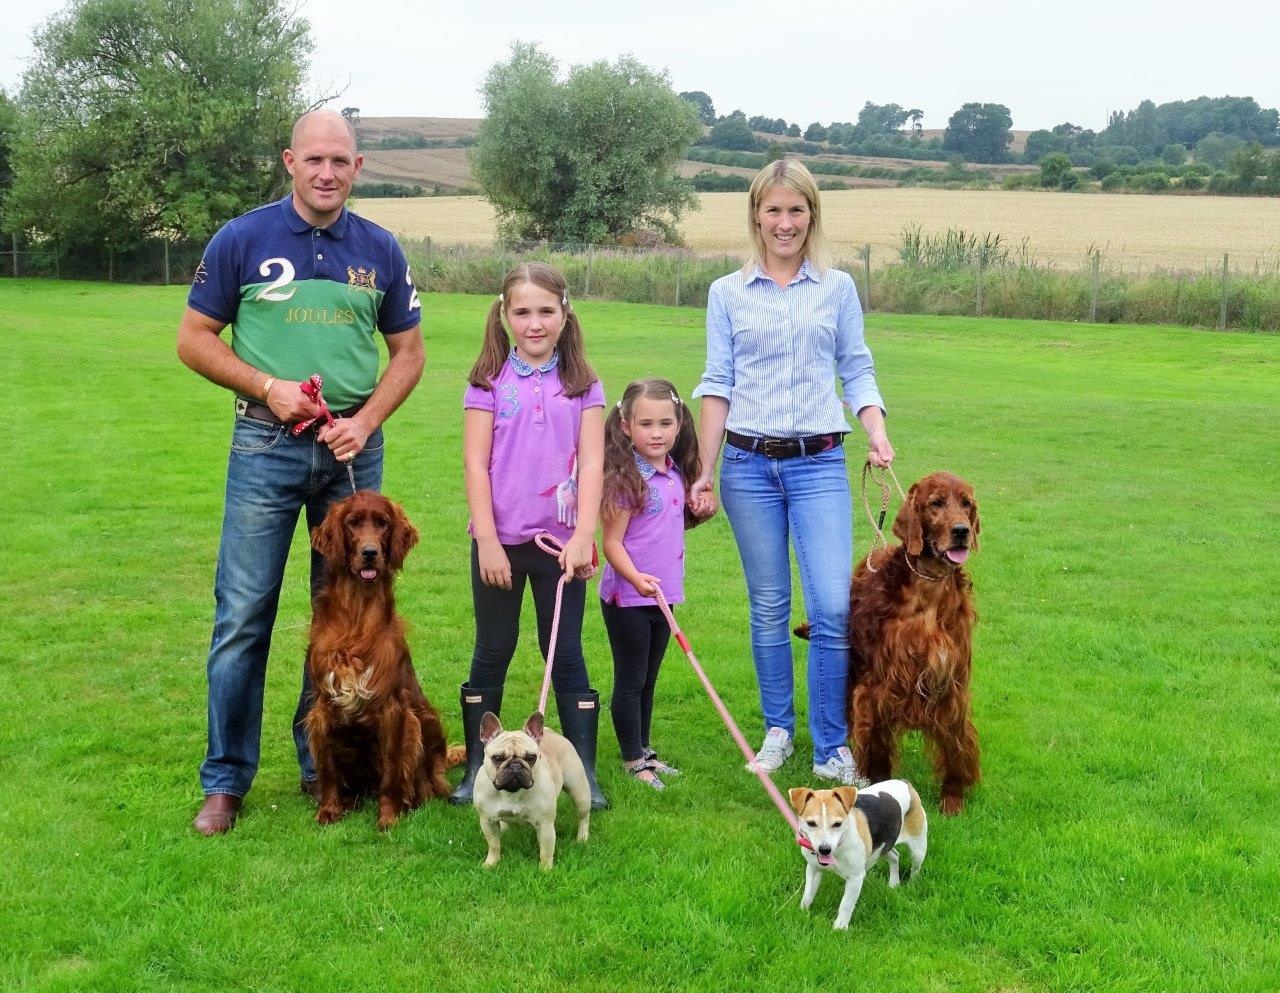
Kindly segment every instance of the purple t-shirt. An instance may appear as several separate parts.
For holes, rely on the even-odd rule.
[[[489,390],[469,385],[464,395],[464,409],[486,410],[495,415],[489,470],[493,510],[499,541],[506,546],[528,542],[544,530],[563,542],[572,536],[577,517],[577,447],[583,409],[605,406],[604,390],[598,379],[580,397],[565,396],[554,358],[540,369],[529,366],[513,354],[504,365]]]
[[[664,598],[671,604],[683,603],[684,555],[684,522],[685,486],[678,469],[668,456],[666,470],[657,470],[637,454],[636,463],[648,487],[648,498],[644,510],[631,516],[622,543],[638,571],[658,577]],[[599,586],[600,599],[618,606],[653,606],[657,601],[639,593],[633,585],[621,577],[611,565],[606,563]]]

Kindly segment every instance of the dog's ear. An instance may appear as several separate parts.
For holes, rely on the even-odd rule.
[[[328,562],[341,562],[346,558],[344,524],[346,517],[346,500],[331,506],[325,518],[312,534],[312,548]]]
[[[479,738],[481,742],[486,744],[503,731],[499,718],[492,712],[487,711],[482,715]]]
[[[973,535],[972,548],[976,551],[979,547],[978,536],[981,530],[978,503],[975,497],[970,493],[971,506],[969,510],[969,516]]]
[[[854,809],[857,793],[857,788],[850,786],[841,786],[832,790],[833,794],[838,797],[848,813]]]
[[[409,520],[399,504],[389,501],[391,511],[391,532],[388,559],[390,567],[394,570],[401,569],[408,552],[419,542],[419,532]]]
[[[910,555],[919,556],[923,550],[922,512],[917,504],[923,500],[923,494],[919,487],[919,483],[915,483],[909,488],[904,501],[895,518],[892,530],[893,534],[901,540]]]
[[[812,789],[805,787],[794,787],[789,790],[789,797],[792,807],[797,814],[801,814],[810,798],[815,795]]]
[[[535,711],[528,719],[524,726],[524,731],[536,742],[541,743],[544,731],[544,715],[539,711]]]

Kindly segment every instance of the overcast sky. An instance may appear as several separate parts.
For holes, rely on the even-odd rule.
[[[334,106],[358,106],[364,116],[483,116],[478,87],[489,65],[506,57],[511,40],[536,40],[565,67],[630,53],[651,68],[667,70],[675,90],[704,90],[722,114],[735,109],[799,123],[853,120],[866,100],[923,109],[925,127],[943,127],[963,102],[998,102],[1010,107],[1015,129],[1047,128],[1067,120],[1097,130],[1105,126],[1108,110],[1129,110],[1146,97],[1158,103],[1207,95],[1253,96],[1265,107],[1280,106],[1280,3],[1244,0],[1137,2],[1122,0],[1075,0],[1071,3],[935,2],[785,4],[738,0],[648,0],[625,4],[571,0],[429,2],[414,8],[384,0],[301,0],[301,12],[312,24],[311,66],[314,93],[346,89]],[[0,87],[15,93],[30,51],[30,30],[66,5],[58,0],[7,0],[0,48]]]

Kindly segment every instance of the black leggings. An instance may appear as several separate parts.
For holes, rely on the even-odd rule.
[[[532,588],[542,659],[546,658],[549,646],[557,584],[563,571],[555,557],[537,547],[533,541],[517,545],[503,545],[512,569],[512,590],[485,585],[479,576],[478,545],[473,539],[471,555],[472,585],[476,635],[468,685],[481,688],[503,687],[509,665],[515,653],[519,634],[519,621],[526,579]],[[585,580],[574,579],[564,586],[552,680],[556,693],[586,694],[591,690],[581,644],[586,585]],[[530,675],[531,686],[541,686],[542,664],[538,664],[536,676]]]
[[[642,606],[620,607],[601,600],[602,613],[614,660],[614,679],[610,710],[623,761],[633,761],[642,757],[644,747],[649,747],[655,685],[663,657],[670,638],[670,627],[658,606]]]

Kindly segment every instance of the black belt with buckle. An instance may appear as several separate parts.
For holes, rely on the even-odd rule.
[[[288,422],[283,421],[266,405],[240,397],[235,397],[235,412],[237,416],[241,416],[271,424],[287,426]],[[331,411],[332,416],[336,418],[345,418],[353,416],[365,406],[363,402],[343,411]]]
[[[815,454],[835,448],[842,445],[844,434],[839,432],[796,438],[768,438],[742,435],[732,431],[726,431],[726,443],[742,450],[758,453],[770,458],[783,459]]]

